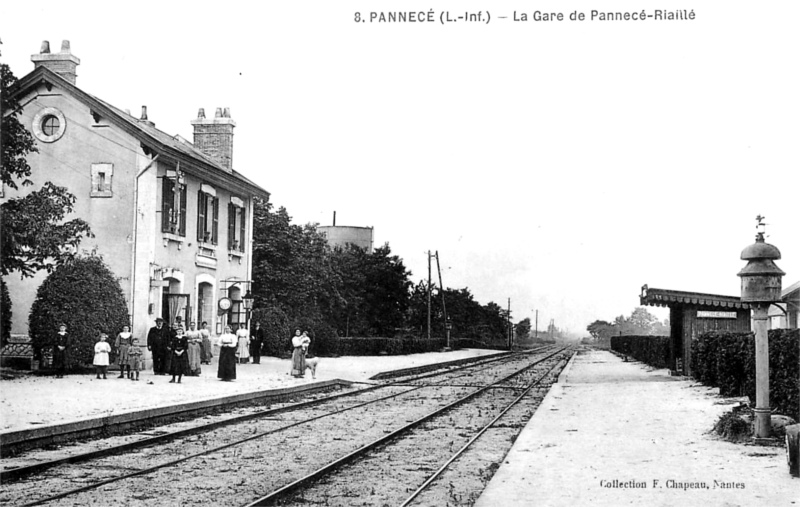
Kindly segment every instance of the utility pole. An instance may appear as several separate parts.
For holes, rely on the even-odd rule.
[[[535,312],[535,338],[538,339],[538,308]]]
[[[438,249],[435,253],[441,294],[446,335],[446,349],[449,350],[450,348],[450,325],[446,310],[444,289],[441,275],[441,271],[438,253]]]
[[[431,338],[431,254],[429,249],[427,254],[428,258],[428,274],[427,313],[427,337],[429,341]]]
[[[508,347],[510,351],[512,347],[512,333],[510,307],[510,296],[508,299],[508,310],[507,314],[508,324]]]

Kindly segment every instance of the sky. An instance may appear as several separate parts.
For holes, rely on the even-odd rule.
[[[34,69],[30,58],[46,39],[55,53],[66,38],[81,63],[77,70],[79,88],[138,116],[143,104],[159,130],[192,140],[191,121],[202,106],[209,116],[218,107],[229,107],[235,122],[233,167],[271,193],[273,205],[286,208],[295,223],[335,224],[374,227],[375,245],[388,244],[410,270],[415,283],[427,277],[427,251],[439,252],[444,286],[469,289],[479,302],[511,306],[513,321],[537,315],[540,330],[552,320],[558,327],[585,336],[588,323],[628,315],[638,306],[641,286],[739,296],[740,252],[755,240],[757,214],[766,217],[767,242],[781,249],[784,288],[800,280],[800,74],[798,64],[800,2],[781,1],[758,5],[742,1],[675,2],[567,1],[320,2],[58,2],[44,0],[0,6],[1,56],[19,78]],[[687,10],[695,20],[591,21],[592,8],[604,12],[642,12]],[[369,12],[420,12],[432,9],[436,22],[400,23],[369,22]],[[439,22],[448,11],[451,19],[480,12],[483,22]],[[532,21],[535,11],[563,13],[564,21]],[[569,21],[571,12],[585,13],[585,21]],[[663,309],[648,309],[662,319],[669,314]]]

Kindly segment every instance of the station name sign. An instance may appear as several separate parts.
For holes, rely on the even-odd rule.
[[[701,311],[697,310],[697,318],[706,318],[729,319],[737,319],[737,312],[715,311]]]

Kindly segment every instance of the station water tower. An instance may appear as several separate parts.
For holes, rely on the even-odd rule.
[[[374,235],[374,231],[373,227],[346,226],[336,226],[336,212],[333,213],[333,225],[329,226],[317,226],[317,231],[325,235],[328,243],[332,248],[339,247],[344,248],[349,244],[355,245],[369,253],[373,252]]]

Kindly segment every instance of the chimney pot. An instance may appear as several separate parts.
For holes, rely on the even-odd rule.
[[[230,118],[230,109],[229,107],[225,107],[223,113],[223,117],[228,118]]]
[[[222,108],[218,108],[220,107],[216,108],[215,115],[216,118],[219,118],[223,117],[222,110]]]
[[[145,105],[142,106],[141,120],[148,120],[147,113],[147,106]]]
[[[205,113],[204,108],[200,108],[198,112],[198,114],[197,118],[200,119],[205,119]]]
[[[51,54],[49,41],[44,40],[42,43],[39,54],[31,55],[31,60],[34,64],[36,70],[40,67],[44,67],[57,74],[69,82],[74,85],[77,77],[76,68],[80,63],[80,59],[70,53],[70,44],[68,40],[62,41],[62,49],[60,53],[56,54]]]

